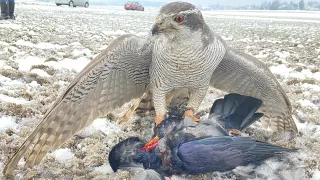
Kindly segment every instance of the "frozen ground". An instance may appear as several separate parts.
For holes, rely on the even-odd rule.
[[[91,7],[87,9],[81,8],[57,7],[53,5],[25,3],[19,2],[16,7],[18,17],[16,21],[0,21],[0,28],[0,171],[2,172],[5,163],[35,126],[57,97],[80,70],[114,39],[123,34],[132,33],[143,36],[150,30],[157,10],[146,8],[145,12],[124,11],[122,7]],[[253,171],[250,167],[238,168],[232,172],[220,174],[215,173],[199,176],[173,177],[172,179],[188,178],[199,179],[320,179],[320,112],[320,57],[319,14],[312,14],[305,12],[281,12],[276,14],[268,12],[255,12],[248,14],[237,11],[203,12],[206,22],[232,46],[255,56],[266,63],[276,75],[288,94],[295,109],[295,115],[300,133],[293,141],[287,141],[275,134],[271,134],[265,130],[257,123],[249,132],[258,138],[272,143],[301,149],[300,151],[289,156],[285,163],[275,160],[270,160]],[[115,120],[124,111],[120,109],[105,117],[95,121],[93,125],[73,138],[59,149],[47,155],[40,165],[30,169],[23,170],[24,160],[20,161],[16,174],[16,179],[26,178],[63,179],[68,178],[81,179],[130,179],[130,174],[123,171],[113,173],[107,161],[108,152],[113,145],[130,136],[138,136],[146,139],[150,137],[152,117],[141,120],[134,119],[120,126],[115,124]],[[215,98],[223,93],[216,91],[211,91],[201,108],[206,111]],[[0,179],[4,178],[0,172]]]

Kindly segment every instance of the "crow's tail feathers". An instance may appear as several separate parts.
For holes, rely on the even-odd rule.
[[[218,121],[227,129],[236,129],[241,131],[248,127],[264,115],[261,113],[256,113],[256,112],[262,104],[261,100],[251,97],[233,93],[233,94],[224,95],[224,99],[217,99],[211,108],[209,117],[216,117],[217,121]]]

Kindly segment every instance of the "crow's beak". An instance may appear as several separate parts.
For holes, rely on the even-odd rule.
[[[140,149],[143,151],[150,151],[155,147],[158,145],[159,137],[157,136],[155,136],[152,140],[145,144],[146,145],[142,148]]]
[[[159,25],[158,24],[154,24],[151,31],[152,31],[152,35],[157,35],[159,32]]]

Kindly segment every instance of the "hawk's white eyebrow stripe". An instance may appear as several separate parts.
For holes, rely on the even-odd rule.
[[[199,11],[196,7],[196,9],[189,10],[178,12],[180,13],[175,13],[160,15],[163,17],[168,17],[178,14],[201,14],[200,9]]]
[[[201,13],[196,7],[195,9],[183,11],[179,12],[179,14],[197,14]]]

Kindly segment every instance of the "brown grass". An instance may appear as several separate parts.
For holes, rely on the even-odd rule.
[[[24,106],[20,104],[11,103],[7,103],[1,102],[0,105],[0,112],[3,112],[4,114],[18,117],[22,118],[26,117],[30,117],[34,116],[37,112],[34,110],[28,107]]]
[[[40,69],[46,72],[50,75],[51,75],[51,76],[55,74],[56,70],[53,68],[46,65],[40,64],[42,65],[33,65],[30,70],[31,71],[33,69]]]
[[[58,60],[58,59],[54,57],[51,57],[47,58],[44,62],[54,61],[57,62]]]

